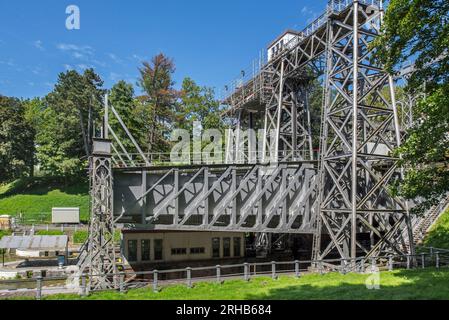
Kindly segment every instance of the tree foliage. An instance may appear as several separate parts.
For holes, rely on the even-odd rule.
[[[34,163],[34,145],[35,131],[32,125],[26,118],[26,110],[23,103],[19,99],[0,96],[0,183],[16,179],[25,175],[32,175]]]
[[[426,201],[418,208],[419,212],[438,202],[449,190],[449,168],[448,164],[449,148],[449,38],[449,2],[445,0],[391,0],[386,13],[384,27],[384,35],[377,40],[375,44],[379,50],[377,57],[384,63],[390,72],[397,70],[404,62],[411,61],[415,63],[415,71],[408,80],[407,91],[414,92],[424,91],[425,95],[414,108],[415,124],[407,134],[407,139],[398,152],[403,158],[402,163],[407,169],[405,180],[400,186],[396,186],[396,192],[410,199],[421,197]]]
[[[145,142],[145,136],[142,130],[143,121],[138,108],[138,101],[135,100],[133,86],[121,80],[112,87],[109,98],[110,105],[113,106],[129,131],[139,145]],[[111,112],[109,119],[109,124],[128,152],[132,153],[136,151],[134,145],[117,119]]]
[[[138,84],[145,93],[139,98],[144,117],[144,128],[147,133],[147,137],[146,141],[149,152],[167,152],[169,147],[168,138],[173,121],[176,108],[176,104],[177,92],[174,88],[174,82],[172,78],[175,71],[175,66],[174,61],[161,53],[153,57],[150,62],[144,62],[140,70],[140,78]]]
[[[88,69],[82,75],[73,70],[60,74],[55,88],[45,99],[46,108],[42,113],[37,136],[37,156],[42,169],[47,171],[53,175],[62,176],[76,176],[84,170],[84,163],[91,151],[91,143],[94,127],[99,127],[100,103],[105,92],[101,88],[104,82],[92,69]]]
[[[193,127],[193,122],[197,121],[201,123],[203,129],[215,129],[222,130],[224,126],[221,115],[222,111],[219,103],[215,98],[213,89],[206,87],[201,87],[191,78],[188,77],[183,80],[176,116],[176,128],[185,129],[192,133]]]

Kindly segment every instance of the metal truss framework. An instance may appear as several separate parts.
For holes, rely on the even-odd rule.
[[[369,257],[385,253],[403,253],[408,251],[407,243],[413,243],[407,203],[391,195],[387,187],[390,182],[401,177],[401,171],[392,152],[402,141],[395,98],[394,79],[373,61],[373,52],[369,45],[379,33],[383,14],[381,0],[330,0],[325,14],[299,35],[278,55],[261,68],[260,73],[229,96],[223,103],[231,106],[229,114],[237,117],[235,134],[227,138],[235,141],[233,150],[227,150],[226,164],[217,166],[191,166],[187,168],[152,168],[150,159],[141,150],[113,108],[113,113],[138,151],[138,160],[128,153],[108,123],[108,107],[105,114],[105,134],[111,133],[117,145],[112,145],[115,157],[94,159],[92,191],[93,204],[89,251],[95,272],[101,268],[115,269],[113,251],[107,242],[95,243],[109,234],[113,225],[112,208],[118,221],[136,229],[231,231],[258,233],[260,243],[268,243],[266,233],[303,233],[314,234],[313,259],[319,260],[337,256],[347,259],[363,256]],[[313,157],[308,88],[310,81],[324,73],[325,77],[319,165],[319,169],[310,164]],[[265,131],[262,147],[256,153],[262,153],[263,164],[258,163],[253,152],[252,139],[241,135],[244,130],[257,128]],[[114,187],[114,207],[110,201],[112,195],[111,160],[115,165],[114,175],[124,189]],[[113,279],[104,279],[99,286],[113,285]],[[90,251],[103,253],[96,256]]]
[[[117,288],[118,282],[116,278],[117,270],[114,241],[114,233],[115,229],[113,211],[113,185],[111,158],[110,150],[111,146],[111,141],[98,139],[94,139],[94,146],[93,155],[91,158],[91,214],[89,228],[89,236],[86,245],[88,250],[80,254],[85,256],[79,262],[79,270],[80,274],[87,272],[90,278],[89,287],[91,291]]]
[[[241,165],[201,167],[197,168],[176,168],[161,170],[156,168],[122,169],[119,173],[124,189],[119,184],[115,189],[116,199],[125,199],[115,202],[116,215],[120,215],[119,221],[135,228],[145,228],[145,224],[150,224],[161,230],[194,230],[246,232],[305,233],[309,234],[314,233],[315,216],[318,209],[317,179],[316,168],[313,163],[302,162],[273,165]],[[124,195],[128,192],[126,180],[141,184],[141,188],[133,194],[134,201],[128,201]],[[151,175],[153,179],[151,183],[145,177]],[[128,221],[137,221],[133,225]]]
[[[374,64],[372,58],[374,51],[368,46],[379,33],[383,12],[362,6],[357,0],[337,20],[331,18],[328,24],[328,37],[326,54],[327,62],[326,87],[322,139],[322,147],[320,197],[321,208],[318,222],[322,230],[316,233],[314,256],[319,260],[337,252],[341,258],[355,258],[361,254],[368,257],[386,253],[407,253],[406,239],[412,237],[407,202],[391,195],[387,188],[388,184],[395,179],[400,179],[400,170],[397,166],[397,159],[391,154],[401,143],[399,123],[392,77],[383,71],[382,67]],[[321,248],[321,236],[324,232],[332,239],[325,248]],[[370,241],[364,241],[358,235],[363,232],[370,232]]]

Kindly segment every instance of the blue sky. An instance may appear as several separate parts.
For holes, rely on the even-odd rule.
[[[239,74],[241,70],[251,66],[251,62],[267,44],[286,29],[302,29],[324,11],[327,0],[285,0],[279,1],[257,0],[167,0],[163,1],[143,0],[116,1],[108,0],[61,0],[17,1],[0,0],[0,94],[27,98],[44,95],[51,91],[59,73],[69,69],[81,70],[92,66],[105,82],[105,87],[109,88],[116,82],[122,79],[135,84],[138,74],[138,68],[142,60],[148,60],[160,51],[174,59],[176,66],[175,80],[178,87],[184,77],[189,76],[200,84],[220,89]],[[66,7],[73,4],[79,6],[81,13],[81,30],[67,30],[65,26],[67,16]]]

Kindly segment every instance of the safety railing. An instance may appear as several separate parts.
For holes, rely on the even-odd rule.
[[[191,289],[196,282],[215,281],[220,284],[227,280],[241,279],[247,281],[255,277],[266,276],[276,279],[282,275],[291,275],[298,277],[306,273],[312,273],[325,274],[331,272],[339,272],[343,274],[352,272],[361,273],[368,273],[398,269],[417,269],[449,267],[449,252],[435,251],[413,255],[388,255],[369,258],[312,260],[278,261],[255,263],[245,263],[230,265],[221,265],[193,268],[189,267],[180,269],[168,270],[155,270],[144,272],[123,273],[112,275],[118,282],[118,289],[122,292],[135,288],[150,287],[157,293],[163,286],[184,284]],[[79,290],[81,295],[88,295],[88,285],[89,279],[94,279],[96,275],[83,275],[81,283],[85,283]],[[127,277],[132,277],[134,281],[126,282]]]
[[[147,153],[146,156],[151,167],[163,167],[197,165],[216,165],[247,164],[259,164],[268,163],[287,162],[306,161],[312,159],[316,159],[318,153],[314,152],[313,158],[308,150],[299,150],[272,152],[253,151],[244,150],[237,152],[225,152],[209,153],[205,152],[197,153],[190,153],[186,156],[182,156],[178,154],[166,153]],[[141,154],[113,154],[113,166],[116,168],[127,168],[146,167],[147,163],[142,159]]]
[[[252,66],[242,70],[240,76],[225,86],[224,90],[219,93],[219,97],[220,101],[235,106],[238,102],[246,99],[250,96],[257,97],[257,92],[263,88],[263,71],[270,62],[263,49],[259,58],[254,60]],[[337,14],[345,10],[353,4],[354,0],[329,0],[325,12],[309,24],[299,33],[281,47],[275,56],[279,56],[288,51],[292,50],[309,37],[314,34],[326,24],[331,14]],[[383,8],[383,0],[358,0],[359,3],[377,8]]]
[[[300,277],[304,274],[309,273],[325,274],[332,272],[338,272],[342,274],[353,273],[372,273],[382,271],[392,271],[396,269],[402,269],[413,270],[431,268],[441,269],[449,267],[449,250],[444,249],[428,248],[428,250],[414,255],[386,255],[368,258],[346,259],[305,260],[242,263],[230,265],[220,265],[191,268],[191,267],[167,270],[156,270],[141,272],[124,272],[108,275],[109,279],[116,283],[116,290],[123,292],[135,288],[150,287],[156,292],[166,286],[184,284],[191,289],[198,282],[207,282],[214,281],[220,284],[227,280],[241,279],[247,281],[257,277],[266,276],[276,279],[282,275]],[[80,276],[60,277],[43,277],[39,275],[31,279],[19,280],[0,281],[0,292],[4,293],[9,289],[11,294],[22,295],[33,295],[36,299],[40,299],[45,295],[74,293],[86,296],[95,291],[89,291],[90,281],[94,281],[98,277],[104,277],[104,275],[84,274]]]

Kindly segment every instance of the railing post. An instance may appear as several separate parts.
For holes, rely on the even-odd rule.
[[[318,264],[318,268],[320,272],[320,275],[323,275],[324,273],[323,266],[323,262],[321,259]]]
[[[42,296],[42,275],[39,275],[36,279],[36,300],[41,300]]]
[[[81,296],[83,297],[87,296],[87,285],[86,276],[87,275],[83,274],[81,276]]]
[[[345,259],[340,259],[340,273],[344,275],[345,273]]]
[[[119,278],[119,287],[120,293],[124,293],[125,291],[124,285],[125,283],[125,274],[122,272],[121,271]]]
[[[376,265],[377,267],[376,262],[376,258],[374,257],[372,258],[371,259],[371,272],[376,272]]]
[[[272,279],[275,280],[278,278],[276,272],[276,262],[272,261],[271,263],[272,267]]]
[[[439,269],[440,267],[440,257],[439,252],[436,252],[436,268]]]
[[[222,283],[221,276],[221,267],[222,266],[218,265],[216,267],[216,273],[217,283],[221,284]]]
[[[409,270],[411,267],[411,259],[410,255],[407,255],[407,269]]]
[[[393,260],[393,256],[391,254],[389,257],[389,267],[388,267],[390,272],[394,270]]]
[[[153,273],[153,292],[157,293],[158,291],[158,270],[154,270]]]
[[[244,279],[245,281],[249,281],[250,280],[249,271],[249,265],[248,263],[244,263]]]
[[[425,255],[423,252],[421,259],[422,257],[422,269],[425,269]]]
[[[365,258],[362,258],[361,261],[361,267],[360,269],[361,273],[365,273]]]
[[[297,278],[301,277],[300,270],[300,263],[297,259],[295,262],[295,277]]]
[[[187,286],[188,288],[192,288],[192,273],[191,275],[192,269],[189,267],[186,268],[187,274]]]

